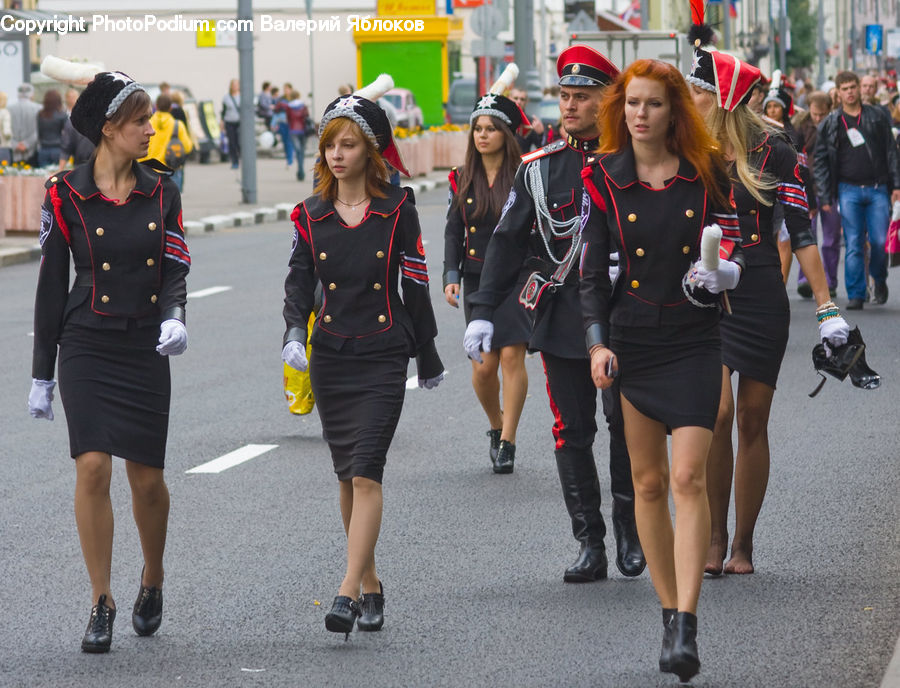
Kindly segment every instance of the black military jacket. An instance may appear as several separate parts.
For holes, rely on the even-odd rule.
[[[157,324],[166,319],[185,320],[186,278],[192,260],[184,240],[179,192],[170,178],[143,164],[132,163],[137,184],[124,204],[119,205],[104,197],[94,182],[92,161],[50,178],[46,184],[47,192],[41,211],[40,239],[42,256],[36,296],[33,378],[52,379],[59,338],[67,323],[98,329],[127,329],[130,319],[140,326]],[[70,292],[70,255],[76,275]]]
[[[740,226],[744,259],[748,266],[772,266],[781,264],[773,224],[773,217],[776,203],[780,205],[790,237],[792,251],[817,242],[812,231],[803,175],[797,155],[791,145],[779,138],[767,135],[759,144],[750,151],[749,160],[752,167],[760,170],[761,174],[777,182],[776,189],[761,192],[770,200],[770,205],[759,202],[733,174],[734,195]]]
[[[316,282],[322,281],[323,299],[311,338],[311,344],[349,353],[359,353],[404,348],[418,360],[420,378],[430,378],[439,375],[443,368],[434,346],[437,328],[428,289],[428,273],[418,217],[411,189],[385,185],[386,198],[373,198],[360,224],[352,227],[345,225],[331,202],[316,196],[309,197],[295,208],[292,214],[294,240],[285,287],[284,317],[287,329],[283,342],[298,341],[305,345],[307,337],[306,325],[314,304]],[[402,299],[397,288],[402,283]]]
[[[535,223],[535,205],[525,181],[525,170],[530,165],[539,165],[541,158],[549,157],[548,182],[545,186],[547,207],[553,217],[563,220],[580,215],[583,188],[580,173],[586,159],[598,146],[598,139],[582,140],[569,136],[523,156],[509,197],[489,243],[478,292],[470,297],[473,319],[491,320],[493,312],[516,286],[520,272],[530,255],[536,254],[535,268],[542,267],[542,272],[549,276],[554,269],[542,240],[531,233]],[[581,313],[578,294],[577,265],[555,293],[544,297],[537,312],[529,348],[565,358],[587,358],[580,321]],[[552,240],[551,248],[556,258],[561,259],[570,247],[571,238]]]
[[[718,223],[723,232],[719,258],[730,259],[743,267],[738,224],[733,201],[723,208],[714,204],[695,169],[687,160],[682,159],[677,174],[661,189],[652,189],[637,179],[633,152],[629,145],[625,151],[590,159],[583,173],[587,195],[583,216],[584,240],[581,269],[581,297],[584,331],[589,333],[588,346],[607,341],[609,324],[626,327],[654,327],[691,324],[720,319],[719,308],[700,308],[689,301],[682,288],[682,279],[693,263],[699,259],[702,230],[707,224]],[[619,251],[619,271],[614,288],[609,279],[609,253]],[[720,185],[725,198],[731,198],[731,184],[723,174]],[[598,336],[591,340],[592,325],[599,325]]]
[[[450,198],[445,229],[445,239],[443,285],[460,283],[462,274],[481,274],[490,238],[498,220],[498,216],[493,214],[476,219],[471,218],[471,209],[474,208],[475,199],[471,191],[461,204],[456,201],[459,185],[459,171],[454,167],[449,174],[450,188]]]

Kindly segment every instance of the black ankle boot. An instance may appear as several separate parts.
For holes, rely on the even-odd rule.
[[[104,653],[109,651],[111,644],[113,625],[117,610],[106,605],[107,595],[100,595],[97,603],[92,609],[88,625],[81,644],[82,651],[92,653]]]
[[[512,473],[514,469],[515,451],[515,445],[505,440],[500,440],[498,452],[493,468],[494,473],[503,474]]]
[[[139,593],[133,607],[132,621],[135,632],[140,636],[149,636],[156,632],[161,624],[163,605],[162,589],[158,587],[146,587],[141,582]]]
[[[490,445],[489,454],[492,465],[496,465],[496,461],[499,449],[501,433],[502,429],[492,429],[486,432],[490,439]]]
[[[634,514],[634,498],[614,494],[614,499],[612,513],[612,520],[617,552],[616,561],[617,568],[625,577],[637,577],[645,570],[646,562],[639,539]]]
[[[604,546],[582,545],[579,557],[564,573],[564,582],[572,583],[591,582],[607,579],[608,562]]]
[[[363,593],[359,601],[360,614],[357,623],[357,627],[359,631],[380,631],[384,623],[384,604],[383,585],[379,582],[380,592],[376,593]]]
[[[678,609],[672,608],[663,608],[662,613],[664,630],[659,665],[660,672],[666,673],[671,671],[672,651],[674,640],[674,636],[673,619]]]
[[[359,612],[359,606],[357,602],[349,597],[340,595],[335,597],[331,611],[325,616],[325,625],[327,630],[338,633],[345,633],[345,640],[349,637]]]
[[[672,622],[673,645],[669,672],[677,675],[682,682],[687,682],[700,671],[700,663],[696,641],[697,625],[697,616],[687,612],[676,612]]]

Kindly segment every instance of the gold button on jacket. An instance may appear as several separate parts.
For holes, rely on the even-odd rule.
[[[95,231],[96,235],[99,236],[103,236],[104,232],[104,230],[102,227],[98,227]]]
[[[690,253],[690,247],[686,245],[682,247],[682,253],[686,255]]]
[[[383,315],[379,315],[378,318],[378,322],[383,323],[386,321],[386,316]]]
[[[628,221],[634,223],[637,219],[637,217],[635,213],[630,213],[627,217]]]
[[[329,315],[325,315],[323,319],[325,321],[323,322],[329,323],[332,321],[332,317]]]
[[[156,303],[158,299],[157,295],[153,294],[150,299],[151,303]]]
[[[102,295],[101,299],[102,303],[108,303],[109,301],[110,300],[108,295]]]
[[[635,252],[638,257],[642,257],[646,254],[643,248],[637,248]]]
[[[334,291],[335,290],[337,286],[336,284],[332,282],[328,285],[328,289],[332,291]]]
[[[109,271],[111,267],[109,263],[108,262],[104,262],[101,267],[105,271]]]
[[[637,288],[641,285],[640,284],[638,280],[633,280],[631,283],[631,287],[633,288]]]
[[[319,255],[319,259],[321,260],[325,260],[327,259],[327,255],[325,252],[321,252]]]
[[[148,225],[148,229],[151,231],[153,231],[157,229],[157,224],[154,222],[150,222]]]
[[[753,233],[750,237],[752,241],[757,241],[759,238],[758,234]]]
[[[381,250],[380,250],[376,252],[376,257],[380,259],[383,258],[384,258],[385,255],[383,251]]]
[[[379,283],[374,283],[373,288],[376,291],[381,289],[382,287],[383,286]]]
[[[148,258],[146,262],[147,266],[151,267],[155,265],[155,260],[152,258]]]

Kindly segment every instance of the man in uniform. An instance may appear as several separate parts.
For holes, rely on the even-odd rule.
[[[605,525],[600,510],[600,486],[592,450],[596,426],[596,389],[590,376],[590,363],[581,325],[577,263],[581,253],[580,214],[583,187],[580,174],[586,159],[598,146],[597,116],[604,86],[613,80],[619,71],[603,56],[589,47],[576,45],[564,50],[558,61],[563,139],[521,157],[523,161],[486,254],[479,290],[472,297],[472,319],[466,331],[464,345],[470,357],[480,361],[480,350],[490,351],[493,312],[514,287],[523,263],[534,270],[519,299],[537,314],[529,348],[541,352],[554,424],[555,452],[559,475],[574,534],[582,547],[577,560],[564,573],[565,582],[587,582],[606,578]],[[604,397],[604,408],[610,428],[610,468],[618,568],[626,576],[638,576],[646,565],[634,522],[634,494],[617,390]]]

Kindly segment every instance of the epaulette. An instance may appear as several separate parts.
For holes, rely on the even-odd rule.
[[[61,182],[64,178],[68,171],[60,171],[52,176],[46,180],[45,185],[45,189],[49,189],[53,186]]]
[[[566,148],[567,144],[565,139],[560,139],[541,148],[523,155],[521,157],[522,163],[528,163],[541,158],[547,155],[555,153]]]
[[[592,155],[587,157],[585,161],[585,167],[591,167],[596,166],[599,162],[600,156],[596,155]]]

